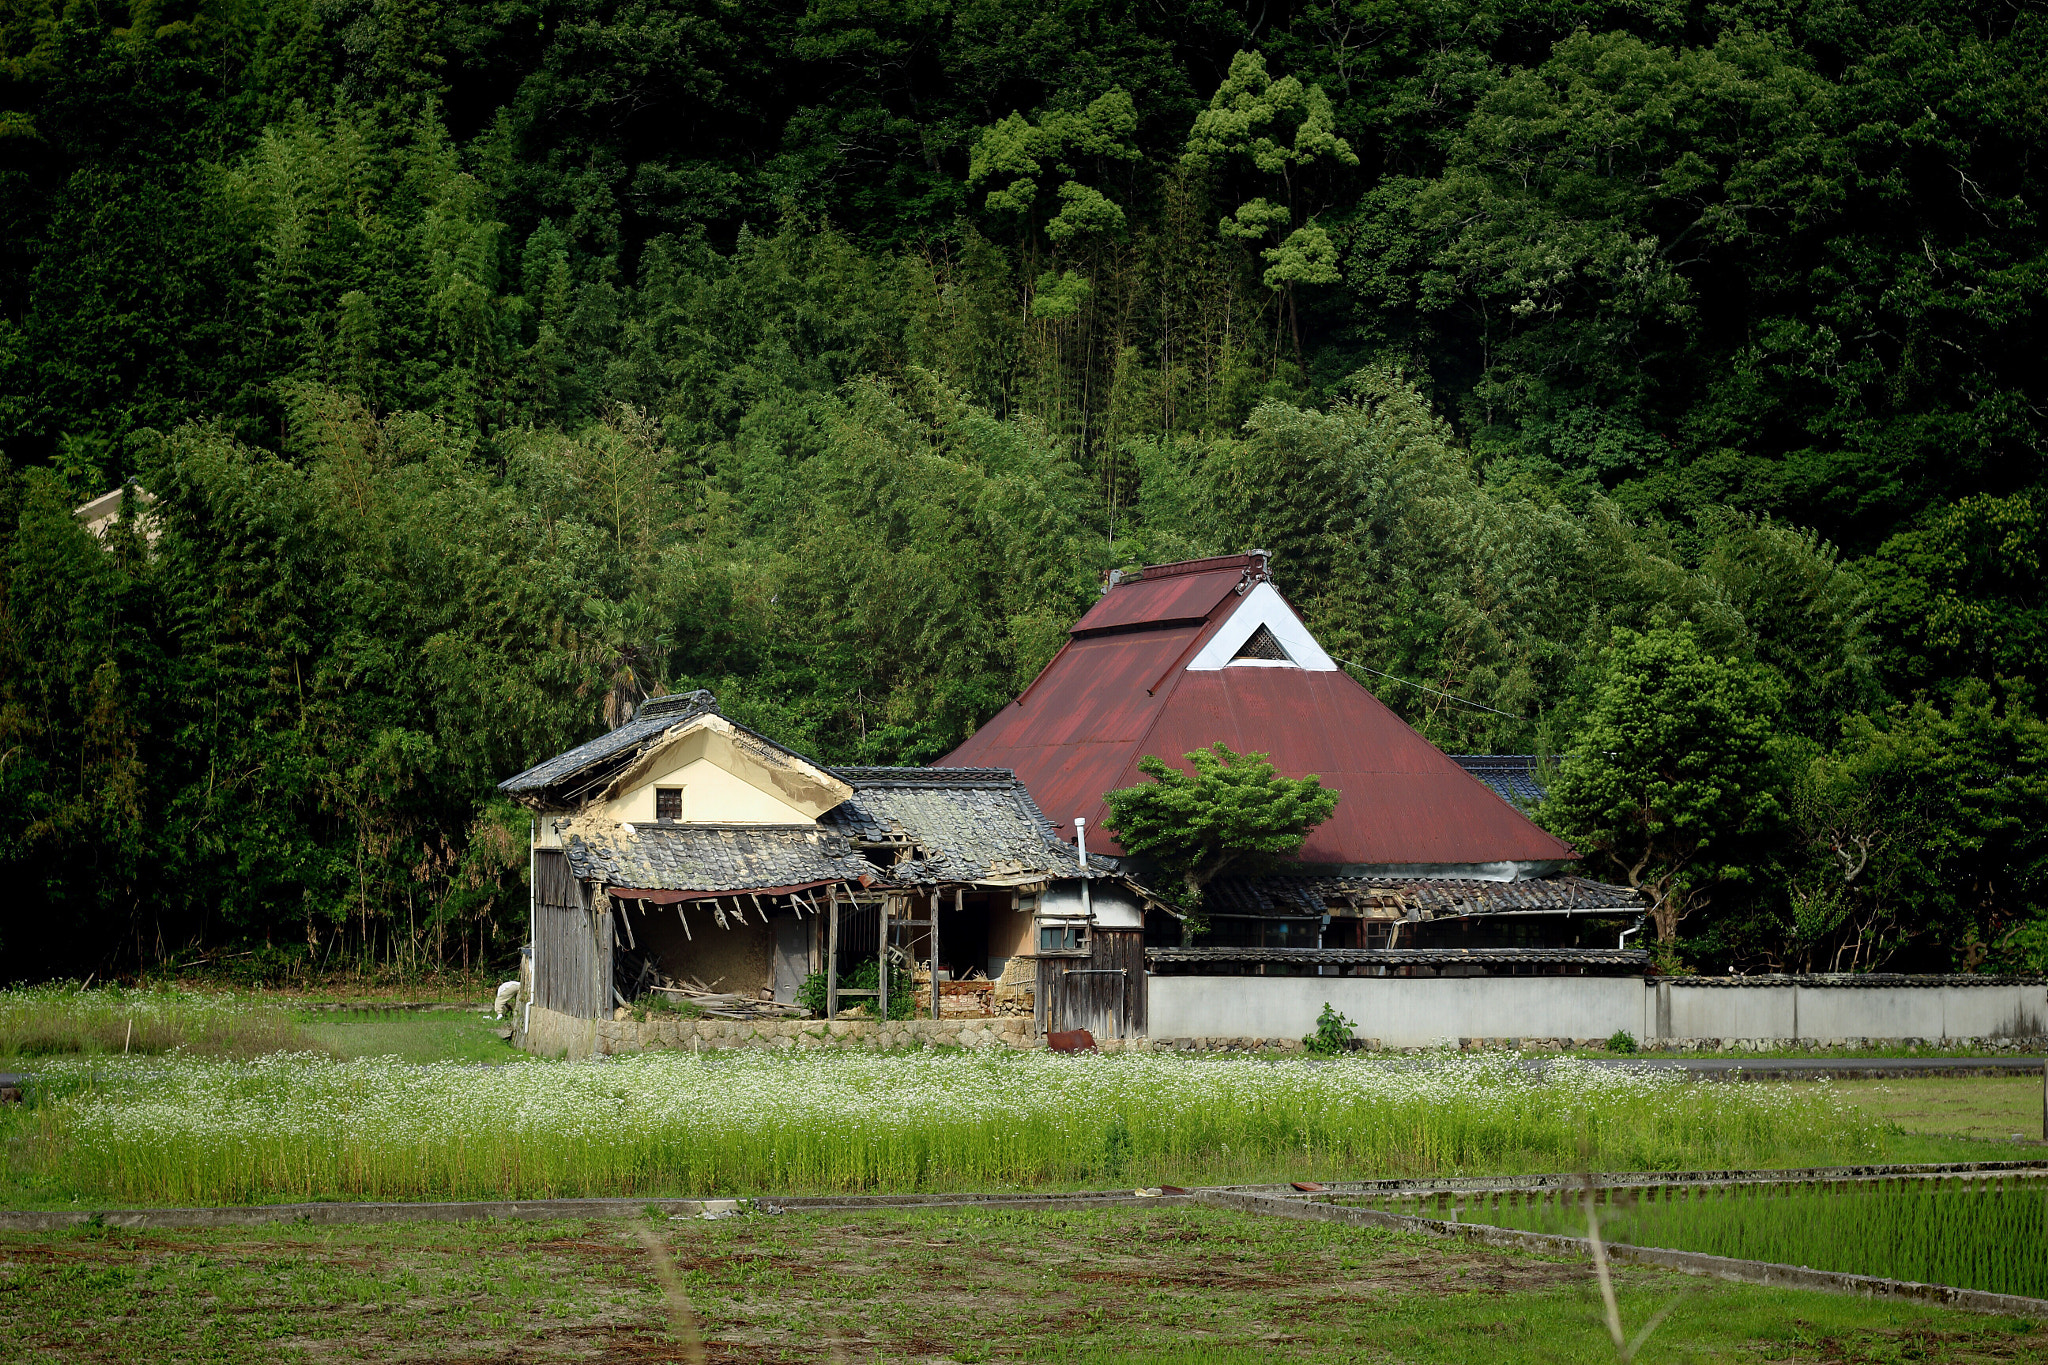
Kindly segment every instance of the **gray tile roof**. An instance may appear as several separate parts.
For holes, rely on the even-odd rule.
[[[698,714],[717,711],[715,697],[707,690],[648,699],[642,703],[631,720],[611,731],[534,766],[500,783],[499,790],[511,793],[533,793],[560,784],[582,772],[602,766],[606,772],[625,767],[640,748],[682,720]]]
[[[536,765],[499,784],[499,790],[515,795],[544,793],[560,804],[572,807],[615,774],[628,768],[638,756],[676,724],[701,714],[720,714],[713,693],[703,690],[646,699],[640,704],[632,719],[616,729]],[[735,729],[772,749],[810,764],[811,759],[721,715]]]
[[[649,890],[726,891],[838,881],[858,882],[862,876],[876,877],[878,870],[839,832],[814,826],[732,826],[640,824],[629,834],[619,825],[600,833],[572,833],[566,846],[573,875],[610,886]]]
[[[1510,948],[1476,949],[1361,949],[1180,948],[1149,948],[1145,954],[1150,963],[1290,963],[1323,965],[1440,966],[1463,964],[1488,965],[1555,965],[1600,966],[1640,971],[1648,967],[1651,956],[1646,950]]]
[[[1533,755],[1451,755],[1453,761],[1486,784],[1510,804],[1523,809],[1541,803],[1546,789],[1537,782],[1537,757]]]
[[[1395,914],[1413,906],[1424,920],[1512,912],[1531,913],[1604,910],[1633,913],[1643,909],[1639,896],[1633,890],[1568,875],[1508,882],[1453,878],[1389,877],[1324,877],[1277,874],[1263,877],[1219,879],[1207,888],[1204,907],[1213,915],[1255,917],[1319,916],[1335,909],[1376,906],[1384,913]]]
[[[568,847],[574,875],[611,885],[653,890],[732,890],[856,878],[900,886],[1038,876],[1081,876],[1076,857],[1015,775],[1007,769],[860,767],[831,770],[856,793],[813,826],[721,826],[646,824],[573,834]],[[712,693],[700,691],[647,700],[627,724],[506,780],[500,789],[573,806],[631,763],[679,721],[718,710]],[[862,854],[861,844],[900,844],[918,857],[882,869]],[[784,753],[804,757],[744,727],[734,727]]]
[[[854,796],[822,817],[821,823],[863,843],[909,842],[928,856],[889,868],[893,880],[918,884],[981,880],[993,876],[1041,873],[1062,878],[1081,875],[1077,858],[1011,771],[1002,769],[849,768],[833,772],[855,788]]]

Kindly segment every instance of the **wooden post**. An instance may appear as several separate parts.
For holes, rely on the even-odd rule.
[[[884,896],[881,901],[878,917],[879,930],[878,967],[878,988],[876,1016],[879,1021],[886,1021],[888,1017],[888,957],[890,926],[890,910],[894,896]]]
[[[939,910],[939,892],[934,888],[931,900],[931,924],[930,928],[932,1009],[931,1018],[937,1022],[941,1017]],[[955,908],[960,906],[962,891],[956,887],[955,894]]]
[[[827,979],[827,1006],[826,1015],[828,1020],[836,1019],[838,1004],[838,993],[836,969],[836,958],[839,934],[840,912],[838,888],[835,884],[829,891],[828,941],[825,968]]]

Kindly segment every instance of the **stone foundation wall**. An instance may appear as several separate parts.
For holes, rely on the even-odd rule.
[[[852,1020],[741,1021],[712,1019],[586,1020],[535,1007],[526,1033],[514,1037],[518,1047],[541,1056],[577,1058],[654,1050],[889,1050],[927,1046],[1026,1049],[1045,1046],[1042,1038],[1034,1037],[1029,1017],[919,1019],[883,1022]]]

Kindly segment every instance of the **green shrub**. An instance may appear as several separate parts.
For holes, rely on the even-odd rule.
[[[914,984],[909,966],[892,960],[889,980],[888,1019],[899,1020],[912,1018],[917,1013]],[[796,1003],[822,1018],[827,1011],[827,994],[825,974],[821,971],[810,974],[797,990]],[[865,959],[851,971],[841,976],[839,986],[841,990],[876,990],[879,979],[878,963],[873,959]],[[871,1018],[877,1001],[872,995],[841,998],[841,1013],[856,1005],[866,1006]]]
[[[1340,1055],[1350,1050],[1355,1023],[1336,1011],[1325,1001],[1316,1024],[1316,1031],[1302,1040],[1309,1054],[1325,1057]]]
[[[659,991],[648,991],[636,1000],[631,1009],[633,1017],[643,1023],[653,1016],[674,1016],[692,1020],[704,1017],[704,1009],[696,1002]]]
[[[1618,1030],[1605,1042],[1606,1051],[1619,1054],[1635,1054],[1638,1050],[1638,1044],[1632,1034],[1626,1030]]]

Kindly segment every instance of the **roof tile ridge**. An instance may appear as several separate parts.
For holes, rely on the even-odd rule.
[[[1122,580],[1127,583],[1148,581],[1150,576],[1156,574],[1162,577],[1189,576],[1213,572],[1225,572],[1235,569],[1240,570],[1253,566],[1254,556],[1242,553],[1235,555],[1212,556],[1180,561],[1172,561],[1162,564],[1141,566],[1136,578]]]

